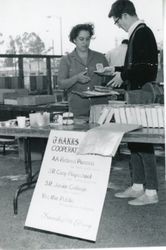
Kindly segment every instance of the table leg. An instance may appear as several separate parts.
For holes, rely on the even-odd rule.
[[[27,176],[27,182],[31,182],[32,178],[32,172],[31,157],[31,142],[30,138],[24,138],[24,146],[25,162],[25,169]]]
[[[30,188],[33,188],[33,184],[34,184],[38,181],[36,180],[30,182],[24,183],[18,187],[15,193],[14,199],[13,200],[13,204],[14,214],[16,215],[18,212],[18,198],[19,194],[26,190]]]
[[[19,186],[16,191],[15,194],[13,201],[14,214],[17,214],[18,210],[18,198],[19,194],[28,189],[33,187],[33,186],[37,181],[38,172],[34,175],[32,175],[31,155],[31,151],[30,138],[24,138],[24,146],[25,164],[25,169],[27,176],[27,181]]]

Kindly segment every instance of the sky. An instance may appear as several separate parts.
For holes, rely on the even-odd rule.
[[[95,26],[95,37],[91,42],[90,48],[105,53],[114,47],[118,44],[120,44],[121,40],[128,37],[127,33],[120,29],[114,24],[112,19],[108,18],[109,11],[114,0],[0,0],[0,7],[1,11],[0,20],[1,26],[0,33],[2,33],[6,42],[8,36],[11,35],[14,37],[25,32],[36,32],[44,41],[47,47],[54,45],[54,53],[58,55],[63,51],[63,55],[66,52],[70,52],[74,49],[74,45],[69,40],[68,36],[72,27],[79,23],[92,22]],[[138,17],[146,22],[154,32],[156,39],[158,43],[163,40],[163,1],[166,1],[166,0],[132,0],[136,8]],[[0,53],[4,53],[3,49],[2,45],[0,48]],[[62,30],[62,36],[60,35]],[[62,47],[61,44],[61,39],[62,41]],[[7,47],[7,42],[5,44]]]

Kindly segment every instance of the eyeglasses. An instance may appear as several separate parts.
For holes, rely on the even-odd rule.
[[[114,22],[114,24],[115,26],[118,22],[120,18],[119,16]]]

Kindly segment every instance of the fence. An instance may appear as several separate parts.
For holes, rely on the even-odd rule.
[[[20,88],[26,88],[33,92],[33,91],[42,92],[49,94],[53,94],[53,89],[58,89],[57,80],[57,75],[59,63],[61,56],[59,55],[45,55],[15,54],[0,54],[0,88],[7,88],[11,89]],[[12,66],[8,67],[4,67],[5,59],[10,58],[12,59]]]

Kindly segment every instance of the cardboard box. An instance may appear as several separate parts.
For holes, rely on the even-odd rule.
[[[28,91],[27,89],[0,89],[0,103],[4,104],[2,103],[4,103],[4,99],[8,98],[12,98],[14,96],[15,99],[17,96],[27,96],[29,92]]]
[[[9,98],[4,100],[5,105],[6,104],[17,105],[37,105],[44,104],[53,103],[55,102],[55,98],[54,95],[36,95],[32,96],[28,95],[30,96],[24,96],[11,99]]]
[[[16,91],[13,89],[0,89],[0,103],[2,103],[3,105],[4,101],[4,94],[7,93],[13,93]]]
[[[28,96],[29,92],[27,89],[15,89],[15,92],[11,93],[4,93],[4,99],[16,99],[17,97]]]

